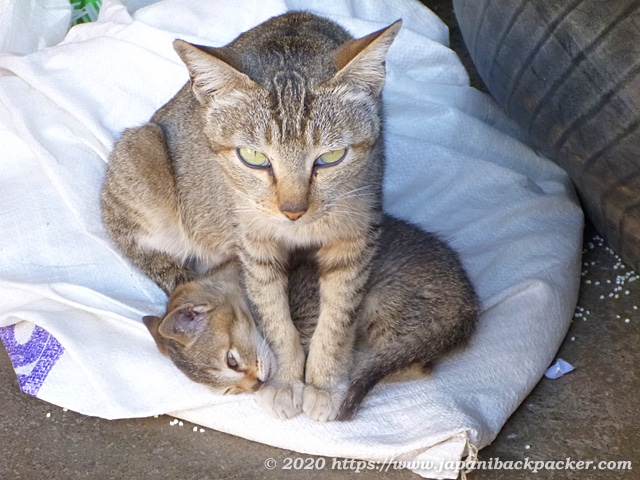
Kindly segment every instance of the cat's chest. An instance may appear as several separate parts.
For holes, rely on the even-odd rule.
[[[237,245],[235,232],[228,222],[219,222],[219,218],[217,222],[213,222],[208,225],[194,232],[189,239],[189,247],[192,252],[192,256],[198,260],[197,269],[204,273],[208,270],[216,267],[234,258],[237,254]]]
[[[236,227],[238,231],[238,242],[274,242],[287,250],[314,248],[318,248],[324,245],[338,241],[344,238],[355,236],[365,236],[365,232],[355,228],[346,222],[337,222],[329,217],[306,221],[302,219],[294,222],[283,219],[275,219],[271,217],[262,217],[258,215],[248,215],[243,218],[239,218]]]

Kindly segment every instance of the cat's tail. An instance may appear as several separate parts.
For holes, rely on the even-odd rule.
[[[400,336],[389,342],[382,349],[370,352],[362,357],[355,367],[352,373],[347,393],[341,405],[337,419],[341,421],[352,420],[365,397],[380,380],[406,367],[417,364],[426,369],[433,361],[457,346],[466,343],[476,322],[470,319],[449,332],[441,331],[434,335],[419,339],[409,335]]]

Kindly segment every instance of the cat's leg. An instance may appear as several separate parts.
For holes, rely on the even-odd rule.
[[[347,388],[348,372],[352,363],[353,347],[355,332],[354,322],[355,312],[362,299],[362,292],[367,281],[374,249],[368,242],[368,238],[351,238],[321,248],[318,253],[320,272],[320,312],[317,327],[311,339],[308,358],[306,362],[305,379],[306,384],[303,396],[303,411],[317,421],[328,421],[336,419]]]
[[[150,252],[140,252],[137,257],[135,262],[136,266],[144,272],[168,295],[179,285],[194,280],[197,275],[195,271],[190,264],[182,264],[177,262],[176,259],[166,253]]]
[[[245,238],[241,244],[239,255],[243,264],[247,291],[257,311],[264,337],[270,345],[276,358],[277,366],[276,372],[258,392],[258,399],[265,409],[278,418],[287,419],[299,414],[302,410],[304,355],[298,332],[291,319],[288,296],[288,277],[286,269],[287,255],[276,243],[263,240],[251,240]]]
[[[136,221],[137,214],[128,205],[120,205],[117,200],[113,199],[109,202],[103,201],[103,217],[111,238],[120,251],[128,260],[156,283],[169,295],[177,285],[193,280],[197,276],[190,262],[183,262],[171,254],[158,248],[154,248],[152,244],[154,242],[160,246],[161,238],[157,238],[146,228]],[[110,219],[117,216],[117,221]]]
[[[152,280],[169,296],[178,285],[192,281],[198,276],[190,261],[183,263],[166,252],[152,251],[134,246],[129,249],[121,249],[133,264],[144,273]]]

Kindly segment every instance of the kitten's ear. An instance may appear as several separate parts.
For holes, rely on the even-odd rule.
[[[195,305],[187,304],[179,307],[170,312],[165,316],[157,327],[158,336],[164,339],[171,339],[176,341],[186,347],[188,347],[193,344],[207,327],[209,307],[205,305]]]
[[[202,105],[209,99],[222,93],[249,87],[253,82],[247,75],[239,71],[240,63],[235,54],[228,48],[218,48],[195,45],[178,39],[173,44],[175,50],[188,68],[191,80],[191,89],[198,100]]]
[[[152,336],[158,348],[163,355],[167,355],[166,347],[164,342],[164,338],[160,334],[158,330],[162,320],[161,318],[154,316],[143,316],[143,322],[148,329]]]
[[[376,96],[380,94],[384,85],[385,77],[385,59],[388,51],[393,41],[399,32],[403,21],[399,20],[389,26],[359,39],[352,39],[341,45],[334,53],[334,61],[338,71],[331,80],[342,82],[348,82],[370,90]]]

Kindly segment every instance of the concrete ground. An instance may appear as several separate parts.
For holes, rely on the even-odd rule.
[[[640,378],[636,364],[640,354],[640,283],[588,225],[585,232],[582,287],[574,322],[558,354],[577,368],[558,380],[543,379],[509,420],[493,444],[479,452],[479,460],[494,464],[527,459],[549,461],[570,459],[573,470],[545,470],[535,474],[529,470],[477,470],[468,476],[474,480],[563,479],[640,479],[640,402],[636,396],[640,388]],[[324,470],[289,471],[280,469],[287,457],[305,457],[296,453],[266,446],[210,430],[202,432],[190,424],[178,425],[169,417],[112,421],[88,417],[61,409],[21,393],[6,352],[0,347],[0,480],[153,479],[191,480],[196,479],[356,478],[419,479],[408,470],[379,473],[332,470],[330,458]],[[469,68],[449,0],[422,0],[451,26],[451,44]],[[277,467],[271,471],[264,467],[266,459],[275,459]],[[631,462],[632,470],[623,470],[618,462]],[[610,463],[601,466],[617,467],[612,471],[598,469],[602,461]],[[472,73],[472,83],[481,88],[481,81]],[[580,461],[595,463],[579,465]]]

